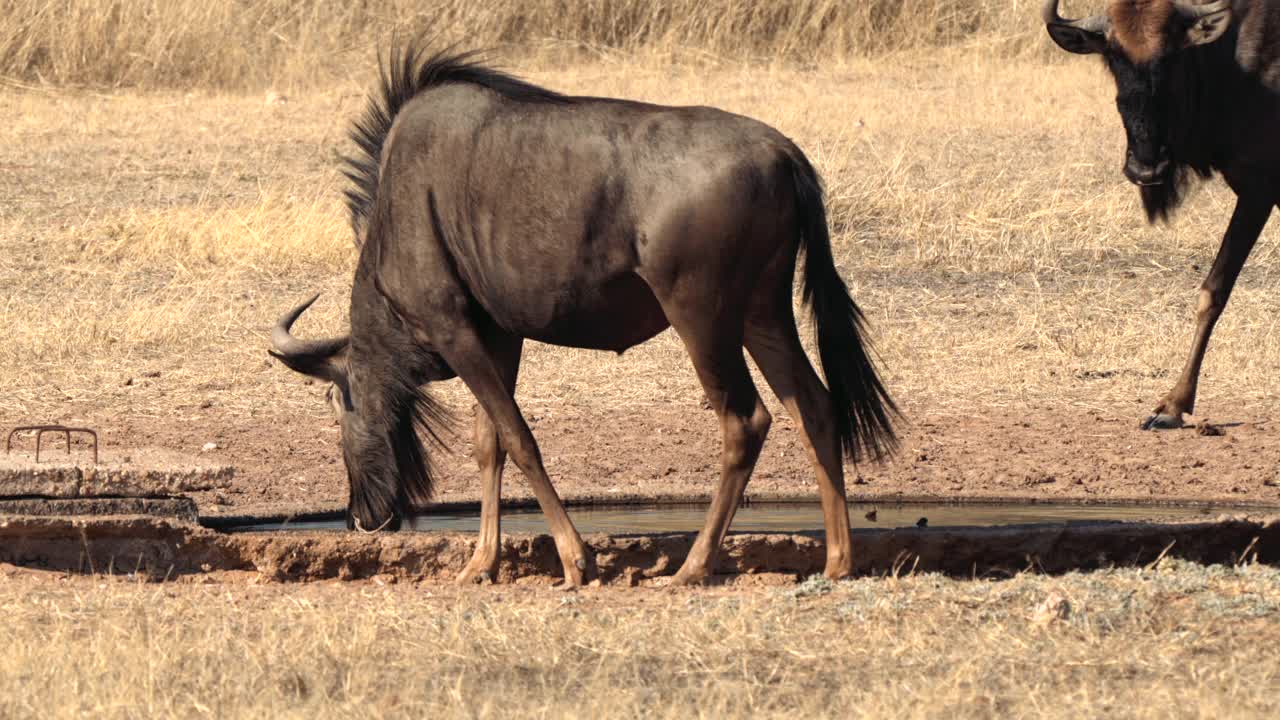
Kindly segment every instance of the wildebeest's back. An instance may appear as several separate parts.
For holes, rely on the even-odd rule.
[[[506,329],[546,342],[620,350],[643,341],[668,325],[648,285],[640,278],[678,274],[680,267],[647,268],[650,257],[661,256],[666,263],[747,263],[777,249],[777,223],[788,222],[790,196],[778,197],[781,163],[796,149],[780,133],[757,121],[708,108],[673,108],[614,100],[577,99],[567,104],[526,103],[502,98],[480,88],[453,86],[427,92],[411,110],[419,133],[430,127],[430,185],[448,250],[460,278],[473,297]],[[657,244],[680,243],[679,251],[648,252]]]

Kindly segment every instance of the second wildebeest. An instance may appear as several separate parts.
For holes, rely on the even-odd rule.
[[[710,571],[772,422],[747,370],[744,345],[794,420],[817,473],[827,538],[826,575],[843,578],[853,570],[841,455],[879,458],[894,447],[893,405],[863,344],[862,316],[834,265],[819,179],[803,153],[783,135],[758,121],[706,107],[675,108],[627,101],[559,95],[481,66],[469,55],[425,54],[411,47],[392,55],[367,113],[352,132],[362,154],[350,162],[349,206],[360,252],[351,298],[349,337],[301,341],[289,329],[314,298],[284,315],[273,332],[273,354],[292,369],[333,382],[349,482],[348,525],[365,530],[394,529],[432,490],[428,458],[415,426],[435,436],[443,415],[421,386],[433,380],[461,377],[478,402],[474,442],[482,479],[482,529],[474,556],[458,578],[464,582],[496,574],[499,556],[499,505],[502,469],[507,452],[528,479],[550,526],[568,584],[582,584],[592,573],[592,560],[546,474],[539,448],[513,397],[523,340],[622,352],[672,326],[683,342],[723,431],[722,476],[702,530],[674,581],[697,582]],[[803,252],[803,298],[812,306],[826,388],[803,351],[792,311],[793,270]]]
[[[1219,172],[1238,198],[1215,261],[1201,287],[1192,349],[1176,384],[1141,424],[1144,429],[1182,427],[1184,415],[1194,412],[1200,370],[1213,329],[1224,308],[1242,267],[1280,197],[1280,0],[1220,0],[1199,3],[1182,0],[1109,0],[1105,14],[1077,20],[1061,18],[1057,0],[1046,0],[1043,13],[1048,32],[1057,44],[1070,52],[1101,55],[1117,84],[1116,102],[1128,139],[1123,174],[1138,187],[1149,220],[1167,219],[1181,202],[1188,182]]]

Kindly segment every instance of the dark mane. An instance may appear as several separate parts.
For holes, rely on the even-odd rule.
[[[361,229],[365,227],[378,189],[381,154],[385,140],[397,115],[406,103],[427,89],[451,83],[467,83],[485,87],[511,99],[538,102],[568,102],[567,97],[482,65],[480,51],[456,52],[448,48],[427,57],[424,47],[411,44],[390,52],[380,70],[378,89],[370,95],[364,115],[353,123],[348,135],[359,149],[354,155],[341,157],[345,165],[343,173],[353,184],[344,193],[357,246],[361,243]]]
[[[353,336],[351,346],[369,373],[355,376],[350,386],[354,402],[359,402],[364,423],[343,424],[343,451],[350,482],[348,525],[353,529],[358,518],[391,518],[389,528],[398,529],[402,518],[409,518],[432,499],[434,473],[428,448],[447,451],[449,441],[456,438],[453,413],[429,392],[429,380],[449,376],[448,367],[436,353],[414,341],[389,303],[382,302],[370,278],[372,270],[368,262],[360,262],[353,291],[353,319],[364,331]],[[371,219],[374,234],[386,218],[380,215],[384,202]]]

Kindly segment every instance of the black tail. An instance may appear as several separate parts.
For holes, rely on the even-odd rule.
[[[863,338],[864,318],[836,269],[832,253],[820,179],[809,161],[798,150],[791,159],[797,197],[802,249],[805,255],[802,298],[813,312],[820,358],[832,398],[837,428],[843,450],[854,461],[867,457],[878,460],[893,453],[898,443],[892,424],[900,413],[879,378]]]

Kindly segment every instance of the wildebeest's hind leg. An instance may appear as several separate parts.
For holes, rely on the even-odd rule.
[[[526,477],[547,521],[563,566],[566,584],[580,587],[594,570],[592,560],[579,534],[573,525],[545,470],[538,446],[510,391],[496,353],[474,327],[460,323],[451,335],[450,343],[441,343],[436,348],[473,394],[496,428],[500,443]]]
[[[707,397],[720,420],[723,440],[721,481],[713,496],[704,524],[689,554],[672,581],[675,586],[699,583],[714,567],[715,559],[734,514],[739,505],[771,424],[771,417],[758,395],[748,371],[742,349],[742,317],[716,318],[706,311],[716,304],[709,302],[681,302],[660,298],[665,313],[686,347]]]
[[[475,551],[472,558],[456,579],[460,585],[496,579],[499,564],[501,543],[500,520],[500,504],[502,477],[506,459],[506,453],[498,437],[498,430],[483,407],[477,404],[475,408],[474,441],[475,458],[479,467],[482,486],[481,515],[480,530]],[[494,358],[502,372],[508,393],[514,393],[521,352],[522,338],[505,336],[490,338],[487,344],[494,349]]]
[[[1237,278],[1246,260],[1271,213],[1273,199],[1242,196],[1238,198],[1236,207],[1212,267],[1206,277],[1199,292],[1196,330],[1191,351],[1177,383],[1142,424],[1142,429],[1177,428],[1183,426],[1182,415],[1194,412],[1199,374],[1213,328],[1225,307]]]
[[[773,273],[760,284],[765,287],[772,285],[777,289],[764,292],[747,321],[745,344],[768,383],[798,427],[801,438],[816,472],[820,493],[827,544],[825,575],[834,580],[852,575],[853,561],[840,441],[835,426],[832,400],[805,353],[797,332],[791,298],[791,263],[787,262],[781,273]]]

